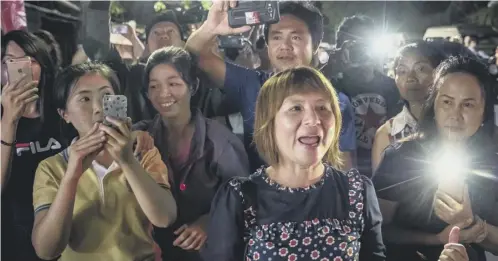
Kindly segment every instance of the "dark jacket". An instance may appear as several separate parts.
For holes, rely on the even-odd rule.
[[[134,125],[134,130],[140,130],[147,131],[153,136],[155,145],[171,171],[168,179],[178,207],[178,214],[176,222],[168,228],[155,228],[154,237],[161,248],[163,261],[173,260],[192,261],[201,259],[197,251],[185,251],[172,245],[175,238],[173,232],[184,224],[190,224],[202,216],[209,214],[212,200],[219,186],[228,179],[235,176],[249,176],[249,166],[247,154],[241,141],[225,127],[216,121],[205,118],[198,110],[192,116],[195,126],[188,159],[186,163],[172,170],[171,158],[167,150],[167,130],[160,115],[156,116],[152,121],[143,121]]]

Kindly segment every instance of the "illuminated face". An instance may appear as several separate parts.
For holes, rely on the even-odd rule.
[[[72,89],[67,101],[66,110],[59,112],[63,119],[67,122],[71,123],[78,132],[80,137],[84,136],[97,122],[102,123],[103,121],[103,109],[102,100],[105,95],[114,95],[115,93],[110,82],[99,74],[91,73],[83,76],[76,81],[76,85]]]
[[[302,65],[309,66],[311,63],[313,52],[313,48],[311,34],[306,23],[293,15],[287,14],[286,15],[282,15],[279,22],[270,26],[268,34],[268,55],[273,69],[278,72],[290,68]]]
[[[403,99],[409,102],[424,102],[424,101],[428,94],[429,87],[431,86],[433,79],[432,75],[434,69],[427,58],[416,54],[408,54],[400,57],[399,63],[395,69],[395,81],[398,88]]]
[[[190,109],[190,100],[191,96],[189,88],[187,84],[183,79],[178,71],[170,64],[159,64],[152,69],[149,75],[148,97],[156,110],[165,118],[173,118]]]
[[[275,118],[275,138],[279,153],[279,157],[285,162],[292,162],[304,167],[309,167],[320,163],[332,143],[335,130],[334,114],[332,110],[330,100],[325,94],[318,92],[303,93],[291,95],[284,100],[282,105]]]
[[[439,131],[445,139],[452,141],[463,141],[475,134],[480,127],[483,121],[485,102],[479,82],[474,76],[464,73],[453,73],[447,75],[441,80],[439,92],[436,98],[434,106],[436,124]]]

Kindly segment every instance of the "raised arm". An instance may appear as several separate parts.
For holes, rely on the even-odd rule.
[[[214,1],[213,5],[210,10],[207,19],[201,27],[190,36],[186,43],[186,49],[196,56],[197,58],[198,67],[205,72],[218,87],[224,87],[226,68],[224,60],[215,54],[210,48],[216,43],[216,37],[219,35],[226,35],[242,33],[251,29],[247,26],[235,29],[228,26],[228,18],[227,11],[229,5],[234,6],[236,5],[236,1]]]

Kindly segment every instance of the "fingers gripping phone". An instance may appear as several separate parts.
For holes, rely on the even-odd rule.
[[[26,81],[29,82],[33,80],[32,74],[31,63],[31,59],[28,57],[23,57],[21,58],[16,58],[8,59],[6,62],[8,77],[8,81],[9,83],[13,83],[17,82],[23,78],[24,77],[26,77]]]
[[[243,0],[238,2],[237,7],[228,10],[228,20],[230,27],[234,28],[241,27],[247,25],[270,24],[278,22],[280,18],[279,5],[278,1],[251,1]]]
[[[460,203],[462,203],[464,199],[464,185],[465,181],[462,179],[458,179],[460,180],[453,180],[450,182],[443,182],[439,184],[438,189],[439,190],[447,194],[455,200]]]
[[[110,117],[121,121],[126,121],[127,119],[127,97],[123,95],[105,95],[103,98],[103,108],[104,120],[103,124],[109,126],[113,126],[111,123],[106,120],[106,117]]]

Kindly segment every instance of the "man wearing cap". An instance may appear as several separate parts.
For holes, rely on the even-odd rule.
[[[244,143],[248,152],[252,172],[263,164],[252,144],[252,136],[254,124],[254,112],[256,100],[261,87],[272,73],[248,69],[226,62],[205,47],[211,45],[217,35],[227,35],[240,33],[248,31],[251,27],[229,28],[227,16],[228,5],[235,7],[236,1],[225,2],[221,1],[215,1],[209,12],[207,19],[201,27],[191,35],[187,41],[186,48],[197,56],[199,66],[219,87],[223,89],[232,103],[238,105],[244,120]],[[313,55],[318,48],[323,36],[323,17],[319,10],[311,4],[306,2],[282,2],[280,6],[280,20],[277,24],[265,25],[264,33],[268,49],[268,54],[273,73],[297,66],[304,65],[310,66]],[[353,111],[349,100],[344,94],[339,93],[340,104],[343,115],[343,128],[340,139],[340,146],[345,155],[344,159],[347,170],[353,165],[354,152],[356,148],[356,142]]]
[[[147,57],[156,50],[163,47],[172,46],[183,47],[185,43],[183,41],[183,33],[177,19],[175,14],[171,10],[160,15],[155,18],[147,25],[145,29],[146,37],[146,44],[147,50],[145,58],[149,58]]]

